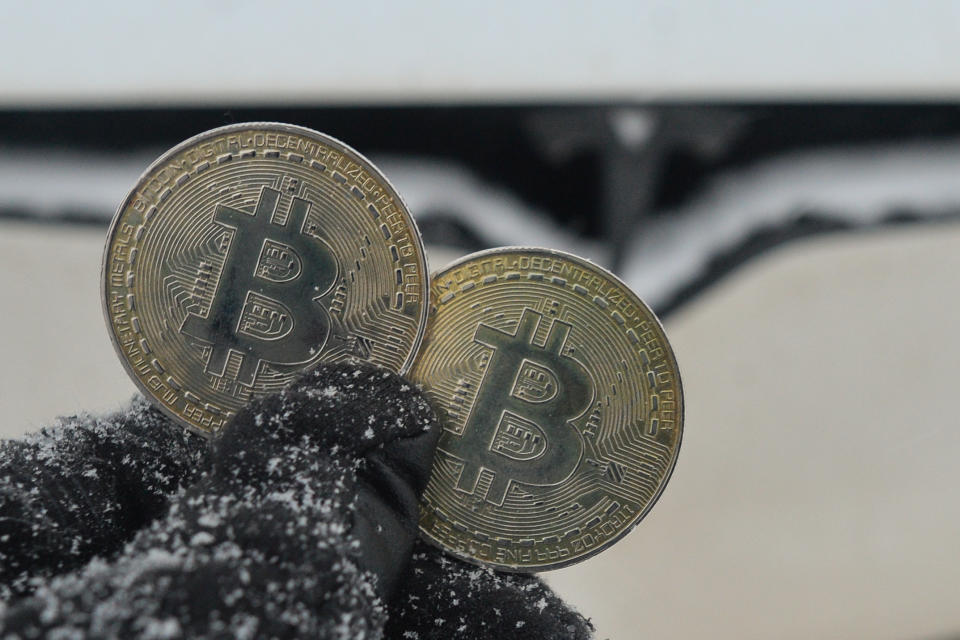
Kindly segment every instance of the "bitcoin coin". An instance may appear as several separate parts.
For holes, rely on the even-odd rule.
[[[109,232],[103,260],[102,297],[109,332],[122,362],[137,385],[166,413],[195,432],[213,434],[252,397],[280,390],[299,374],[322,361],[365,360],[402,373],[409,369],[424,334],[429,290],[425,256],[418,231],[404,203],[385,177],[364,157],[338,140],[305,128],[275,123],[245,123],[214,129],[175,146],[148,168],[119,208]]]
[[[619,279],[594,264],[566,253],[542,249],[500,248],[467,256],[432,277],[431,310],[425,342],[409,376],[422,386],[438,412],[444,428],[430,480],[421,503],[420,530],[423,537],[462,559],[504,570],[539,571],[563,567],[593,555],[621,538],[648,512],[665,487],[675,463],[682,435],[683,399],[678,366],[661,325],[651,310]]]

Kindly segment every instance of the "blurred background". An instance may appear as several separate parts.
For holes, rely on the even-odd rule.
[[[134,3],[0,3],[0,305],[2,437],[13,437],[51,423],[58,414],[118,409],[134,392],[107,338],[98,301],[100,259],[108,222],[139,175],[160,152],[191,135],[230,122],[277,120],[312,127],[340,138],[378,163],[405,198],[424,234],[433,270],[472,250],[507,244],[547,245],[589,257],[618,273],[661,315],[681,365],[687,405],[684,442],[672,481],[651,514],[619,544],[586,562],[544,577],[596,624],[599,638],[960,638],[960,430],[954,405],[960,358],[960,4],[948,2],[710,2],[317,3],[171,2],[151,6]]]

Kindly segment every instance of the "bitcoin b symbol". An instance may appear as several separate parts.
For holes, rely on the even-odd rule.
[[[211,354],[204,370],[212,375],[223,376],[231,350],[242,356],[237,381],[247,385],[253,385],[260,364],[264,361],[283,364],[295,364],[309,360],[308,354],[318,352],[326,342],[330,326],[326,311],[313,300],[327,293],[336,281],[338,266],[330,247],[321,240],[303,233],[311,203],[299,197],[293,197],[285,224],[276,224],[272,221],[281,195],[279,191],[264,187],[252,215],[219,203],[216,207],[214,221],[233,230],[213,300],[206,317],[192,312],[184,319],[180,332],[211,345]]]
[[[550,486],[564,481],[573,473],[579,463],[584,447],[581,435],[569,422],[583,414],[592,402],[593,389],[588,372],[581,364],[562,352],[572,326],[555,318],[543,347],[534,344],[534,337],[544,316],[530,309],[524,309],[515,335],[480,324],[473,340],[493,349],[477,397],[460,436],[445,432],[439,447],[464,462],[456,488],[467,493],[475,493],[482,469],[492,470],[494,477],[486,494],[486,501],[502,506],[512,482],[535,486]]]

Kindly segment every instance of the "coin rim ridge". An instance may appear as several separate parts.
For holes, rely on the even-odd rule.
[[[685,403],[679,362],[660,319],[648,304],[628,285],[620,278],[607,269],[589,259],[561,250],[538,247],[512,245],[482,250],[458,258],[431,274],[430,279],[431,285],[438,276],[463,264],[488,255],[515,252],[537,253],[561,257],[576,262],[585,263],[621,286],[648,310],[665,339],[665,345],[676,366],[677,374],[676,379],[680,402],[679,422],[681,426],[674,453],[661,483],[649,502],[632,523],[602,545],[588,553],[569,560],[548,564],[519,566],[480,560],[466,555],[445,546],[428,535],[418,523],[419,537],[429,544],[473,565],[518,573],[536,573],[565,568],[587,560],[615,545],[642,522],[658,502],[672,477],[681,448],[685,422]]]
[[[181,427],[208,439],[215,437],[218,432],[204,431],[188,423],[156,399],[135,374],[120,346],[113,328],[106,295],[107,284],[106,277],[110,250],[117,226],[124,211],[128,206],[145,177],[183,149],[193,145],[201,140],[232,131],[261,128],[318,138],[322,141],[354,155],[376,173],[401,206],[411,227],[411,234],[422,258],[424,281],[421,317],[410,355],[397,373],[404,376],[410,371],[419,353],[429,319],[431,278],[429,274],[430,265],[419,229],[412,213],[400,194],[381,169],[353,147],[332,136],[304,126],[272,121],[254,121],[231,124],[213,128],[194,135],[170,148],[155,159],[139,176],[118,207],[109,226],[101,259],[100,281],[99,292],[106,330],[121,364],[140,392],[147,398],[151,405],[159,409]]]

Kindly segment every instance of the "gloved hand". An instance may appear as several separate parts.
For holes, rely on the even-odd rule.
[[[0,637],[141,638],[589,638],[593,628],[533,577],[501,574],[462,563],[416,541],[417,501],[427,481],[440,428],[424,397],[402,378],[367,364],[323,366],[280,393],[253,402],[211,443],[185,432],[141,399],[126,412],[106,419],[77,416],[25,439],[0,444]]]

